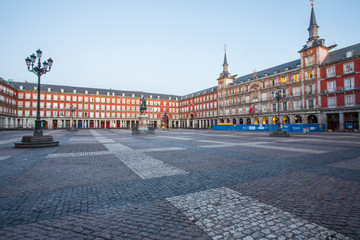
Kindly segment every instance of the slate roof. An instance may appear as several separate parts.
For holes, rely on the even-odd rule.
[[[185,95],[182,97],[180,98],[183,99],[190,98],[203,95],[206,94],[208,94],[214,91],[217,91],[218,90],[218,86],[214,86],[214,87],[209,88],[199,91],[189,94]]]
[[[340,49],[330,52],[329,53],[323,62],[321,66],[323,66],[330,65],[335,63],[349,60],[355,58],[359,58],[360,56],[360,43],[353,45]],[[351,51],[353,52],[353,56],[349,58],[346,58],[346,53],[348,52]]]
[[[138,91],[130,91],[110,89],[91,88],[79,87],[59,85],[45,84],[41,84],[41,91],[47,92],[47,88],[51,88],[51,92],[56,92],[60,93],[62,88],[64,91],[64,93],[72,93],[75,89],[77,94],[85,94],[85,91],[88,91],[88,95],[96,95],[97,90],[99,93],[99,95],[106,96],[109,92],[111,97],[114,92],[116,96],[122,97],[124,92],[126,97],[133,97],[132,95],[133,93],[135,98],[140,98],[143,94],[144,98],[150,98],[150,95],[152,95],[152,99],[158,99],[158,95],[160,98],[159,99],[169,100],[170,97],[172,101],[177,99],[176,98],[180,99],[181,96],[175,95],[162,94],[154,93],[150,93]],[[14,87],[19,90],[22,85],[24,90],[34,90],[34,87],[37,87],[37,83],[21,82],[14,82],[16,81],[8,83]]]
[[[238,77],[235,81],[234,84],[238,84],[249,81],[264,77],[267,77],[273,75],[278,74],[300,68],[300,59],[299,59],[289,62],[276,66],[257,72],[257,77],[255,77],[254,78],[253,73]],[[267,74],[267,76],[264,75]]]

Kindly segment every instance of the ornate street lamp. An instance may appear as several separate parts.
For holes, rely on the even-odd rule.
[[[277,111],[278,109],[277,126],[277,131],[271,133],[270,136],[290,136],[286,132],[281,130],[280,115],[280,99],[284,97],[285,97],[285,90],[283,89],[277,88],[275,92],[274,90],[272,93],[272,97],[276,99],[278,103],[277,106],[278,104]]]
[[[46,61],[45,61],[41,64],[42,51],[39,48],[36,52],[36,57],[34,53],[29,57],[25,59],[28,70],[28,71],[32,72],[38,76],[38,84],[37,91],[38,89],[37,104],[37,117],[35,123],[34,137],[35,136],[43,136],[43,134],[41,124],[42,122],[40,118],[40,89],[41,75],[45,74],[50,71],[53,64],[53,60],[50,58]],[[37,57],[38,59],[37,65],[36,66],[36,61]]]
[[[41,64],[42,52],[39,48],[35,53],[25,59],[28,71],[32,72],[38,76],[38,84],[37,88],[38,92],[37,101],[37,117],[35,121],[35,128],[33,136],[23,136],[22,141],[20,142],[15,142],[15,148],[32,148],[45,147],[58,146],[60,141],[54,141],[53,137],[49,135],[43,135],[42,128],[42,122],[40,118],[40,88],[41,76],[46,73],[50,71],[54,61],[50,58],[42,63]],[[36,64],[37,58],[38,60]]]

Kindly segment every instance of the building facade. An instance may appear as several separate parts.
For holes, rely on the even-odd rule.
[[[325,40],[320,38],[314,10],[312,5],[308,31],[309,37],[299,52],[299,59],[245,75],[240,77],[230,74],[227,60],[226,49],[224,54],[223,71],[217,80],[217,85],[210,88],[182,96],[136,92],[53,85],[42,85],[40,97],[40,113],[44,128],[68,128],[72,126],[79,128],[129,128],[138,121],[140,101],[142,97],[146,98],[148,108],[147,113],[150,123],[159,128],[164,126],[164,113],[167,113],[170,128],[209,128],[219,123],[248,124],[276,124],[280,109],[280,123],[316,123],[325,124],[328,130],[342,131],[358,129],[360,117],[360,43],[337,50],[333,50],[337,45],[325,46]],[[1,79],[0,84],[0,104],[1,128],[33,128],[35,123],[37,104],[37,84],[25,82],[8,82]],[[284,93],[279,105],[273,94],[279,89]]]

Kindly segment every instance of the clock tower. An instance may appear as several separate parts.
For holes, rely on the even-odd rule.
[[[223,50],[225,51],[224,55],[223,72],[219,75],[221,76],[217,79],[218,81],[218,99],[219,113],[218,111],[219,116],[224,116],[226,112],[225,109],[227,97],[227,91],[228,85],[234,82],[234,76],[231,76],[228,70],[228,65],[227,61],[226,48]]]
[[[317,24],[315,15],[314,6],[313,0],[312,0],[311,7],[310,24],[308,29],[309,37],[306,43],[300,51],[299,50],[301,63],[300,69],[301,83],[301,92],[303,93],[301,103],[305,109],[309,109],[311,114],[319,115],[319,109],[321,100],[320,97],[320,66],[325,59],[328,54],[328,51],[334,46],[328,47],[325,46],[325,40],[319,38],[318,31],[319,26]]]

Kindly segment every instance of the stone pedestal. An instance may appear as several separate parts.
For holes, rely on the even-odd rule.
[[[278,130],[276,131],[271,132],[269,136],[272,137],[288,137],[291,135],[287,133],[287,132],[279,130]]]
[[[155,132],[153,128],[149,129],[148,124],[149,126],[148,118],[144,113],[140,113],[142,114],[138,117],[139,119],[139,124],[136,126],[132,128],[132,134],[135,135],[142,135],[155,134]]]
[[[23,136],[22,141],[20,142],[15,143],[15,147],[18,148],[29,148],[48,147],[57,146],[59,145],[59,141],[54,141],[53,137],[49,135],[45,136]]]

